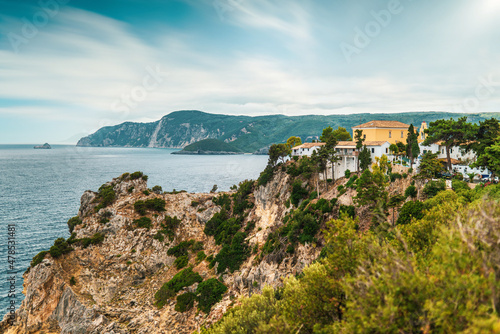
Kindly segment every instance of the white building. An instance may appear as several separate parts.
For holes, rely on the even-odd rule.
[[[292,156],[300,156],[298,157],[306,156],[310,157],[314,151],[318,151],[321,147],[325,145],[325,143],[319,143],[305,143],[301,145],[292,148]]]
[[[356,150],[356,143],[353,141],[340,141],[335,148],[337,157],[339,158],[334,169],[335,179],[344,176],[346,170],[356,171],[357,167],[358,152]],[[372,163],[375,162],[375,157],[380,157],[383,155],[389,155],[390,153],[389,149],[390,143],[386,141],[367,141],[363,143],[365,144],[371,155]],[[306,143],[293,148],[292,149],[292,156],[300,156],[298,157],[306,156],[310,157],[314,151],[318,150],[326,143]],[[331,164],[328,164],[327,171],[327,178],[332,178]]]

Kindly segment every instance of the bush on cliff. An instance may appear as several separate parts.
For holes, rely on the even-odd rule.
[[[175,275],[171,280],[163,284],[161,288],[156,292],[154,296],[155,300],[155,304],[158,308],[162,308],[167,302],[171,298],[175,296],[175,294],[183,288],[194,284],[202,282],[202,277],[198,273],[193,271],[192,267],[188,267]]]
[[[178,296],[177,297],[177,302],[175,306],[175,311],[180,312],[185,312],[189,310],[194,306],[194,302],[196,299],[196,294],[195,294],[191,292],[187,292],[183,294]]]
[[[78,225],[82,224],[82,220],[77,216],[70,218],[67,223],[70,233],[72,233],[75,227]]]
[[[210,312],[212,306],[221,300],[223,295],[227,291],[227,287],[216,279],[215,278],[211,278],[199,284],[196,290],[196,294],[198,295],[199,306],[198,304],[199,309],[206,313]]]
[[[59,238],[54,241],[54,245],[50,248],[49,252],[50,254],[53,258],[57,258],[64,254],[66,254],[72,251],[73,249],[64,238]]]
[[[113,189],[113,185],[108,185],[104,184],[99,188],[98,192],[97,199],[100,203],[99,204],[96,208],[96,212],[103,208],[104,208],[110,205],[116,198],[116,194],[114,190]]]
[[[30,263],[31,267],[35,267],[37,265],[42,262],[46,255],[47,253],[48,255],[49,251],[42,251],[35,255]]]
[[[152,199],[147,199],[146,201],[140,200],[136,201],[134,204],[134,208],[136,212],[143,216],[147,214],[147,210],[152,211],[161,212],[165,211],[165,200],[160,198],[154,198]]]

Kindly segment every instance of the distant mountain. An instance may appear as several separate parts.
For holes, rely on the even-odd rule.
[[[244,153],[239,149],[230,144],[217,139],[205,139],[186,146],[183,150],[173,152],[173,154],[205,154],[209,155],[214,154],[239,154]]]
[[[301,137],[303,142],[318,138],[325,127],[331,126],[335,129],[340,125],[352,133],[351,127],[373,120],[396,120],[419,127],[422,121],[430,122],[438,119],[468,116],[468,121],[477,122],[491,117],[500,118],[500,113],[478,114],[462,114],[439,112],[413,112],[394,114],[367,114],[333,115],[324,116],[318,115],[296,116],[273,115],[267,116],[235,116],[205,113],[200,111],[190,110],[172,112],[153,123],[140,123],[126,122],[118,125],[103,127],[94,133],[79,140],[76,146],[111,147],[147,147],[170,148],[183,148],[188,145],[206,139],[217,139],[231,144],[244,152],[252,153],[265,148],[273,143],[284,142],[292,135]]]

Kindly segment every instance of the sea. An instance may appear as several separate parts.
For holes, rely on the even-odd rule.
[[[148,188],[159,184],[164,191],[183,190],[190,192],[209,192],[216,184],[219,191],[228,191],[231,186],[247,179],[256,179],[267,164],[267,156],[259,155],[173,155],[174,149],[146,148],[99,148],[53,145],[51,149],[33,149],[33,145],[0,145],[0,315],[6,314],[13,307],[18,308],[24,297],[22,293],[23,274],[27,269],[33,256],[43,250],[48,250],[56,238],[69,236],[67,221],[78,213],[81,196],[86,189],[96,191],[101,185],[126,172],[141,171],[148,176]]]

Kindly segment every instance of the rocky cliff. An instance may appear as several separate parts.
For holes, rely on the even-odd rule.
[[[215,255],[222,250],[212,237],[204,233],[205,226],[215,214],[221,212],[221,206],[213,203],[225,194],[154,193],[148,191],[146,181],[142,178],[133,179],[127,175],[117,178],[102,186],[99,192],[88,191],[83,194],[78,217],[74,220],[72,237],[66,241],[73,249],[55,257],[51,254],[42,254],[35,265],[24,274],[24,293],[26,297],[16,313],[16,322],[11,327],[6,318],[0,325],[1,333],[190,333],[219,319],[222,315],[240,296],[258,292],[266,285],[277,286],[281,284],[284,277],[300,273],[303,268],[317,258],[319,250],[310,244],[300,245],[293,255],[287,255],[280,261],[274,261],[270,256],[261,256],[261,249],[271,231],[281,224],[283,216],[289,211],[284,204],[290,196],[289,176],[282,171],[265,186],[256,187],[254,191],[247,195],[248,207],[244,212],[242,226],[246,226],[246,242],[253,251],[237,270],[217,273],[217,264],[213,266],[206,260],[199,261],[192,253],[189,257],[189,266],[205,280],[216,278],[226,286],[227,290],[206,314],[195,307],[185,312],[175,311],[176,302],[175,297],[171,298],[160,309],[156,304],[155,293],[181,270],[175,267],[176,257],[169,255],[169,249],[187,240],[200,241],[205,255]],[[166,211],[148,212],[144,215],[151,220],[150,226],[138,227],[137,222],[141,217],[134,206],[138,200],[164,199]],[[157,237],[164,227],[163,222],[175,216],[181,221],[169,239]],[[194,291],[198,283],[184,288],[178,294]],[[111,191],[115,194],[111,203],[105,203],[107,194]],[[103,240],[94,243],[97,234],[103,236]]]

